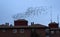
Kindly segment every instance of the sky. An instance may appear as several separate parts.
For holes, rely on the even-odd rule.
[[[30,22],[33,22],[42,24],[47,26],[51,21],[50,13],[52,12],[52,21],[55,22],[53,21],[57,22],[57,15],[60,15],[60,0],[0,0],[0,24],[5,24],[3,23],[9,22],[11,24],[15,23],[14,22],[14,18],[11,17],[14,15],[19,13],[23,13],[28,9],[26,8],[33,7],[38,7],[42,6],[48,8],[46,11],[48,13],[42,13],[42,14],[37,16],[33,18],[34,17],[26,18],[29,22],[30,25]],[[51,9],[51,7],[52,7],[52,8]],[[59,19],[59,21],[60,21],[60,20]]]

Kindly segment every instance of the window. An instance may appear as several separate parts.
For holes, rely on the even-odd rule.
[[[5,28],[4,30],[3,28],[2,32],[6,32]]]
[[[54,31],[51,31],[51,34],[54,34]]]
[[[48,33],[49,33],[49,29],[46,29],[45,32]]]
[[[50,37],[48,35],[45,37]]]
[[[20,29],[20,33],[24,33],[24,29]]]
[[[32,29],[32,32],[36,31],[34,30],[36,29]]]
[[[59,33],[59,30],[57,30],[56,33]]]
[[[49,36],[49,29],[47,29],[45,31],[47,36],[48,34]]]
[[[49,29],[44,30],[47,31],[49,31]]]
[[[13,29],[13,33],[17,33],[17,29]]]

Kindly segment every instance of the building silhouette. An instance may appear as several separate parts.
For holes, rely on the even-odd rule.
[[[17,19],[19,20],[14,20],[14,26],[10,25],[9,24],[9,23],[4,24],[0,25],[0,37],[60,37],[60,29],[58,23],[54,22],[49,23],[48,26],[45,26],[41,24],[34,24],[34,23],[33,21],[29,27],[28,25],[28,21],[24,19]]]

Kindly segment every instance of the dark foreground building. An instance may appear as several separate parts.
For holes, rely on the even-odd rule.
[[[41,24],[34,24],[33,21],[29,27],[28,25],[28,21],[24,19],[18,19],[20,20],[15,20],[14,22],[14,26],[10,25],[10,27],[7,22],[6,25],[1,25],[0,28],[0,37],[59,37],[60,36],[59,27],[58,29],[58,24],[54,22],[49,24],[49,27],[45,26]],[[58,31],[57,32],[57,30],[58,30]],[[56,34],[55,35],[55,33],[56,33]]]

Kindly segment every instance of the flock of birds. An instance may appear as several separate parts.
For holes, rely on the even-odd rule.
[[[36,16],[40,15],[44,13],[46,13],[47,9],[46,7],[30,7],[23,13],[19,13],[15,15],[13,15],[14,20],[15,19],[19,19],[24,18],[22,19],[32,16]]]

